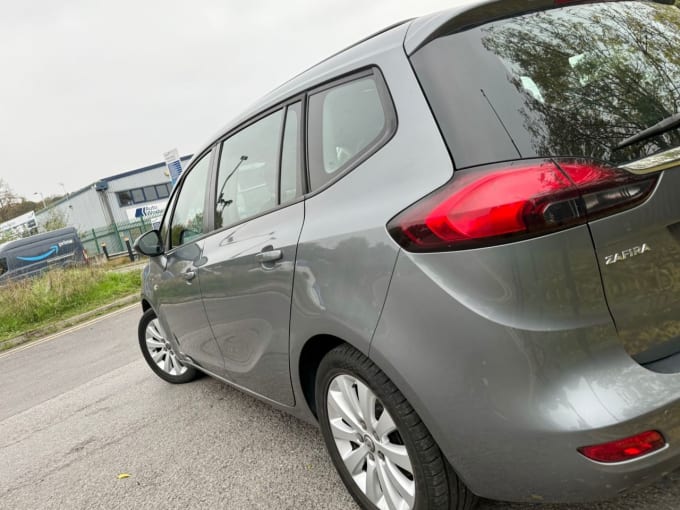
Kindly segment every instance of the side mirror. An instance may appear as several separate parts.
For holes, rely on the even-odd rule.
[[[150,257],[156,257],[162,255],[164,251],[159,231],[155,230],[151,230],[138,237],[134,244],[134,249],[141,254]]]

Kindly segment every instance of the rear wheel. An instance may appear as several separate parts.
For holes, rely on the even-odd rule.
[[[143,356],[150,367],[158,376],[170,383],[178,384],[190,382],[197,377],[198,371],[194,368],[183,364],[179,359],[173,347],[167,340],[154,311],[150,309],[143,314],[138,327],[138,337]]]
[[[448,465],[430,434],[409,403],[384,373],[366,357],[348,345],[342,345],[329,352],[319,366],[316,382],[316,406],[324,440],[337,470],[349,491],[362,508],[373,510],[427,510],[431,509],[466,510],[473,508],[476,499],[462,483]]]

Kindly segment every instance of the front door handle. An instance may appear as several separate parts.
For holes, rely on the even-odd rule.
[[[255,255],[256,260],[261,263],[270,263],[275,262],[282,259],[283,255],[282,251],[278,249],[276,250],[270,249],[268,250],[264,250],[260,252]]]
[[[182,272],[182,276],[186,281],[190,281],[192,280],[196,277],[197,273],[195,270],[188,270],[183,273]]]

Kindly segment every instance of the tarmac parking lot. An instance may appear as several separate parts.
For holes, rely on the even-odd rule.
[[[136,341],[136,324],[142,310],[136,305],[65,333],[0,354],[0,385],[3,389],[0,408],[0,506],[4,509],[75,508],[92,509],[173,507],[177,508],[282,509],[357,509],[328,459],[318,430],[230,387],[206,377],[188,385],[172,386],[158,379],[143,362]],[[611,502],[586,505],[527,505],[482,501],[481,510],[513,509],[556,510],[663,510],[680,508],[680,472],[674,472],[654,485]]]

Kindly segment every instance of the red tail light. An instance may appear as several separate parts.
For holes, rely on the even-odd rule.
[[[398,243],[407,250],[420,252],[450,250],[487,246],[526,238],[567,228],[635,205],[645,199],[654,187],[656,177],[640,177],[625,171],[577,162],[561,163],[559,168],[555,163],[546,161],[528,164],[524,162],[498,167],[462,172],[458,174],[446,185],[402,212],[388,223],[388,230]]]
[[[634,459],[653,452],[665,447],[666,442],[662,435],[657,431],[647,431],[632,437],[597,445],[586,446],[577,449],[581,454],[592,460],[605,463],[610,463],[621,462]]]

